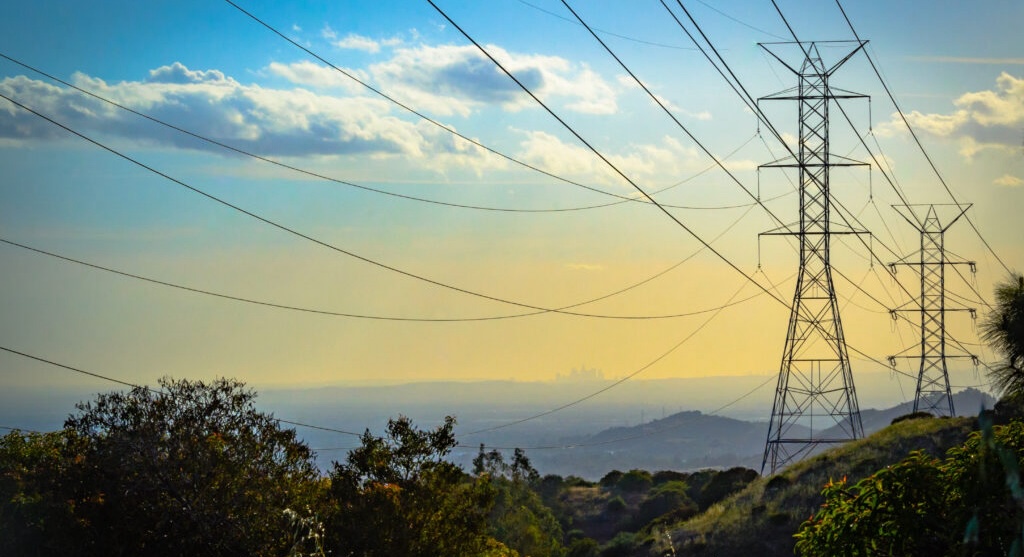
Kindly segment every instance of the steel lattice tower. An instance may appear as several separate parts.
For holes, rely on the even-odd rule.
[[[844,57],[827,67],[823,61],[818,43],[778,43],[761,46],[798,77],[797,87],[761,99],[797,101],[799,117],[799,143],[795,162],[791,157],[762,166],[767,167],[796,167],[799,173],[799,225],[797,231],[778,229],[765,234],[796,236],[799,240],[799,268],[762,467],[769,465],[772,473],[789,463],[801,458],[822,444],[843,442],[863,436],[863,429],[833,281],[830,260],[830,237],[835,234],[857,234],[853,230],[834,232],[830,220],[830,168],[838,166],[859,166],[863,164],[840,157],[833,163],[829,149],[829,107],[831,101],[842,98],[866,98],[860,94],[833,91],[828,84],[831,75],[866,44],[857,40]],[[797,70],[774,52],[782,44],[799,46],[802,60]]]
[[[945,268],[949,265],[965,264],[975,270],[975,261],[951,261],[945,255],[944,234],[971,206],[956,206],[957,211],[944,225],[936,210],[936,205],[917,206],[913,205],[898,205],[893,208],[920,232],[920,251],[916,255],[920,256],[920,261],[909,261],[905,258],[890,265],[894,273],[898,265],[918,266],[921,290],[918,308],[907,309],[899,308],[892,310],[893,318],[899,310],[920,312],[920,365],[914,403],[914,412],[922,411],[941,416],[954,416],[955,412],[949,380],[947,364],[946,343],[945,312],[950,311],[968,311],[975,315],[974,308],[950,308],[946,306],[945,289]],[[928,207],[922,219],[915,211],[915,207]],[[890,363],[895,366],[895,360],[901,356],[889,356]]]

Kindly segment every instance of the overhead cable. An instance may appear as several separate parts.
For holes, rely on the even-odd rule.
[[[578,211],[609,207],[629,202],[637,199],[608,194],[620,198],[616,201],[594,205],[559,208],[536,209],[499,207],[465,204],[431,199],[384,190],[328,176],[257,154],[189,130],[134,109],[62,79],[26,63],[0,52],[0,57],[85,95],[155,123],[215,146],[294,172],[311,177],[375,193],[402,199],[456,208],[498,212],[521,213],[556,213]],[[666,206],[679,209],[706,210],[741,208],[750,204],[738,205],[701,206],[666,204]],[[658,194],[670,190],[698,177],[713,169],[715,165],[709,166],[688,177],[654,192]],[[752,136],[723,158],[727,159],[748,144],[756,136]]]
[[[145,390],[157,394],[168,394],[163,391],[146,386],[137,384],[64,364],[3,346],[0,346],[0,350],[26,358],[77,373],[115,383],[132,388]],[[275,421],[284,424],[300,427],[313,429],[359,437],[361,434],[339,429],[278,418],[270,418]]]
[[[871,57],[866,54],[868,61],[909,132],[931,168],[947,193],[958,208],[962,208],[962,204],[958,200],[926,149],[898,103]],[[964,216],[986,248],[995,258],[1009,275],[1013,273],[1003,260],[994,250],[968,214]],[[855,38],[860,39],[857,32],[839,0],[835,1]]]

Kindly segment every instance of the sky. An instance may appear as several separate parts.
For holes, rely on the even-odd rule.
[[[549,0],[435,1],[438,7],[535,95],[532,99],[428,2],[105,1],[89,3],[38,1],[21,4],[0,21],[0,95],[0,115],[0,347],[129,382],[155,384],[158,377],[235,377],[259,388],[477,380],[549,381],[588,368],[610,379],[778,374],[798,260],[793,240],[765,233],[797,219],[796,174],[760,166],[781,158],[784,150],[659,2],[574,1],[569,4],[662,104],[657,105],[561,2]],[[973,205],[945,234],[950,260],[977,262],[975,276],[964,265],[948,272],[949,306],[986,312],[994,284],[1024,264],[1020,209],[1024,204],[1024,4],[1018,1],[940,2],[844,2],[857,35],[869,41],[830,77],[832,86],[871,97],[843,100],[830,119],[833,154],[872,165],[835,168],[831,181],[837,212],[871,234],[833,239],[834,274],[855,376],[913,392],[912,378],[886,371],[886,356],[917,351],[916,316],[894,320],[889,311],[912,304],[920,285],[912,267],[890,275],[885,263],[914,260],[919,236],[891,205],[936,203],[947,220],[959,213],[953,202]],[[666,5],[693,36],[706,36],[750,96],[760,98],[794,87],[797,78],[757,44],[794,40],[770,1],[683,1],[700,32],[676,2]],[[837,61],[854,50],[854,35],[836,4],[827,2],[777,1],[797,37],[820,44],[823,59]],[[0,382],[11,388],[109,387],[99,380],[9,352],[0,353]],[[952,356],[970,350],[991,362],[968,312],[947,314]],[[792,148],[797,143],[796,106],[792,102],[764,101],[758,105]],[[986,383],[966,359],[950,361],[957,386]],[[882,83],[889,88],[924,148],[909,133]],[[793,65],[794,49],[769,46]],[[909,358],[898,369],[912,376],[917,365]]]

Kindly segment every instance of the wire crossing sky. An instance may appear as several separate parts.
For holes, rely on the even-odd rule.
[[[439,380],[552,380],[582,364],[612,379],[777,374],[788,312],[792,291],[796,255],[791,243],[758,236],[798,217],[793,173],[759,167],[795,149],[796,115],[779,103],[760,103],[764,123],[737,90],[757,99],[795,86],[794,76],[756,45],[796,34],[803,40],[867,40],[869,45],[831,78],[830,86],[871,95],[871,102],[845,102],[832,116],[834,154],[872,164],[833,172],[837,224],[871,231],[873,237],[835,242],[833,258],[846,338],[857,350],[853,371],[884,371],[883,358],[915,346],[914,323],[892,320],[888,311],[914,300],[919,283],[910,268],[891,276],[883,266],[918,249],[917,233],[889,206],[904,203],[972,203],[971,223],[947,235],[948,251],[978,262],[978,275],[949,276],[949,299],[985,311],[993,283],[1024,264],[1024,237],[1018,214],[1024,203],[1024,69],[1021,2],[1000,0],[935,7],[933,3],[864,1],[839,5],[780,0],[790,30],[770,0],[730,2],[567,2],[556,0],[434,1],[439,8],[480,45],[479,49],[426,1],[93,3],[41,2],[22,5],[0,23],[0,145],[0,345],[148,385],[164,374],[183,377],[233,376],[258,387],[396,383]],[[90,382],[10,354],[0,354],[0,382],[21,389]],[[966,316],[947,318],[956,349],[991,359]],[[977,383],[970,370],[954,368],[954,384]],[[482,50],[521,82],[515,84]]]

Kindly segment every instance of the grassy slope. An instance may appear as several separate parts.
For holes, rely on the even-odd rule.
[[[821,489],[830,478],[838,479],[846,476],[851,483],[903,458],[913,450],[922,449],[935,456],[943,456],[947,449],[963,442],[976,425],[976,420],[969,418],[939,419],[932,418],[906,421],[887,427],[865,439],[849,443],[786,468],[776,476],[758,479],[743,490],[710,508],[705,512],[668,530],[678,555],[750,556],[792,556],[794,545],[793,535],[801,523],[817,510],[823,501],[820,496]],[[651,554],[664,555],[663,543],[655,543]]]

